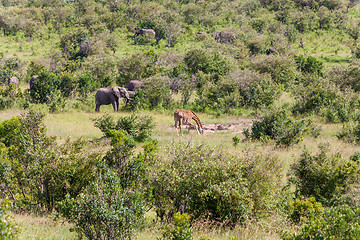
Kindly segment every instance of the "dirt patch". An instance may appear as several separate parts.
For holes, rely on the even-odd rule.
[[[213,133],[217,131],[230,131],[234,133],[241,133],[246,129],[252,126],[253,119],[241,119],[240,122],[234,123],[214,123],[202,124],[204,132],[207,133]],[[181,125],[183,129],[188,129],[188,126]],[[191,127],[191,129],[195,129],[195,127]]]
[[[203,124],[203,126],[204,132],[209,133],[213,133],[216,131],[231,131],[235,133],[241,133],[246,129],[252,126],[252,122],[247,121],[245,122],[233,123],[229,123],[223,124],[219,123]]]

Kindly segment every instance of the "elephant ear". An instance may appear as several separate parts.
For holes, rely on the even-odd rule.
[[[127,99],[131,99],[130,98],[128,91],[125,89],[127,88],[119,87],[120,96]]]
[[[112,90],[113,94],[119,98],[121,97],[121,94],[119,90],[121,88],[117,87],[114,87],[110,90]]]

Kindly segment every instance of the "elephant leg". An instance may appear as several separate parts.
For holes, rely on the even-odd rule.
[[[116,103],[116,113],[118,111],[119,107],[119,100],[117,98]]]
[[[96,104],[96,107],[95,112],[99,112],[100,104]]]
[[[112,103],[115,114],[117,111],[117,106],[116,101]]]

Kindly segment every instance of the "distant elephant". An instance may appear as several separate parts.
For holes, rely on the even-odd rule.
[[[236,39],[235,33],[226,31],[217,31],[215,34],[214,39],[216,42],[221,43],[234,43]]]
[[[200,32],[196,32],[197,38],[201,40],[202,40],[206,39],[207,35],[205,32],[198,31]]]
[[[144,84],[142,81],[136,80],[130,80],[130,81],[126,83],[125,88],[129,91],[135,91],[136,89],[137,88]]]
[[[13,84],[18,85],[19,81],[19,79],[17,77],[13,76],[14,77],[10,77],[8,80],[8,85]]]
[[[32,89],[33,83],[35,80],[36,79],[38,78],[38,75],[36,75],[32,76],[32,78],[30,80],[30,89]]]
[[[126,105],[130,99],[129,94],[125,88],[116,86],[112,88],[99,88],[95,95],[96,107],[95,111],[98,112],[101,105],[105,105],[112,104],[113,106],[114,112],[118,112],[119,103],[119,99],[120,97],[124,98],[124,101]]]
[[[136,30],[134,36],[134,40],[135,40],[137,36],[142,35],[145,33],[149,33],[153,35],[154,37],[155,38],[156,38],[156,34],[154,30],[152,29],[138,29],[140,30]]]
[[[266,50],[266,55],[269,55],[274,53],[280,55],[282,54],[277,50],[272,48],[270,48]]]

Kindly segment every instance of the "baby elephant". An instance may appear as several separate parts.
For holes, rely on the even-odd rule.
[[[99,88],[95,95],[96,107],[95,112],[99,112],[99,109],[101,105],[105,105],[112,104],[113,106],[114,112],[117,112],[119,107],[119,99],[121,96],[124,100],[125,104],[130,100],[129,94],[127,90],[125,88],[116,86],[112,88]]]

